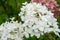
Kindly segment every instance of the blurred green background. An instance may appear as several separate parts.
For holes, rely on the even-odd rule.
[[[20,11],[20,9],[22,5],[22,3],[26,2],[30,2],[30,0],[0,0],[0,24],[4,23],[6,21],[10,21],[9,17],[10,18],[15,17],[15,20],[21,21],[21,20],[18,15],[18,14]],[[51,33],[47,33],[42,36],[41,34],[41,37],[37,39],[35,36],[29,38],[25,38],[24,36],[24,40],[60,40],[60,37],[56,36],[52,31]],[[59,28],[60,28],[60,17],[59,15],[57,19]],[[56,0],[58,4],[60,5],[60,0]],[[59,7],[60,7],[60,6],[59,6]]]

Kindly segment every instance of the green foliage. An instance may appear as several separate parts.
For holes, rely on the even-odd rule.
[[[0,0],[0,24],[4,22],[8,19],[12,17],[16,17],[16,21],[17,20],[19,19],[18,14],[20,11],[20,9],[22,5],[22,3],[27,2],[25,1],[29,2],[29,0]]]
[[[56,0],[58,4],[60,4],[60,0]]]
[[[22,40],[37,40],[37,38],[35,36],[31,37],[29,35],[29,38],[24,37],[24,39]]]
[[[57,19],[58,25],[60,29],[60,15]]]

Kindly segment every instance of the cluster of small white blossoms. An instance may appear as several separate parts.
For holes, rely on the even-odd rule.
[[[58,27],[56,20],[57,21],[56,17],[55,19],[53,15],[55,15],[50,11],[48,11],[48,8],[46,6],[39,3],[25,3],[27,2],[23,3],[23,5],[21,9],[21,11],[19,15],[24,23],[23,22],[22,26],[24,29],[24,33],[26,37],[29,37],[29,33],[31,36],[36,36],[37,38],[41,37],[39,36],[45,34],[43,33],[48,33],[53,32],[57,35],[59,36],[59,33],[57,32],[60,32],[60,28],[59,30]]]
[[[32,38],[32,36],[36,36],[38,38],[41,36],[39,35],[44,35],[46,33],[54,32],[55,34],[59,36],[59,33],[57,32],[60,32],[60,28],[59,30],[58,27],[56,20],[57,22],[57,19],[53,17],[53,13],[50,12],[52,11],[48,11],[48,9],[43,5],[39,3],[24,3],[23,2],[24,6],[22,6],[21,11],[19,14],[19,15],[21,18],[23,22],[24,23],[19,22],[18,24],[18,21],[14,21],[12,20],[14,19],[10,19],[13,21],[8,22],[6,22],[0,25],[0,40],[23,40],[24,35],[26,38],[29,38],[29,34]]]
[[[23,28],[21,27],[21,23],[18,23],[18,21],[9,21],[11,22],[6,22],[0,25],[0,40],[22,40],[23,38],[23,34],[22,31],[23,33]]]

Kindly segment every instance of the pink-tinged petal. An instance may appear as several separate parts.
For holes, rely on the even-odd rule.
[[[54,8],[54,11],[51,11],[54,13],[54,17],[57,18],[60,13],[60,12],[59,8]]]
[[[39,0],[39,2],[44,3],[46,1],[44,0]]]
[[[31,2],[38,2],[39,4],[39,0],[31,0]]]
[[[59,10],[60,12],[60,7]]]

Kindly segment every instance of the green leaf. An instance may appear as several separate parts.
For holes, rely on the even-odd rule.
[[[58,4],[60,4],[60,0],[56,0]]]
[[[8,17],[7,16],[6,14],[2,14],[1,16],[0,14],[0,24],[1,24],[6,21]]]

